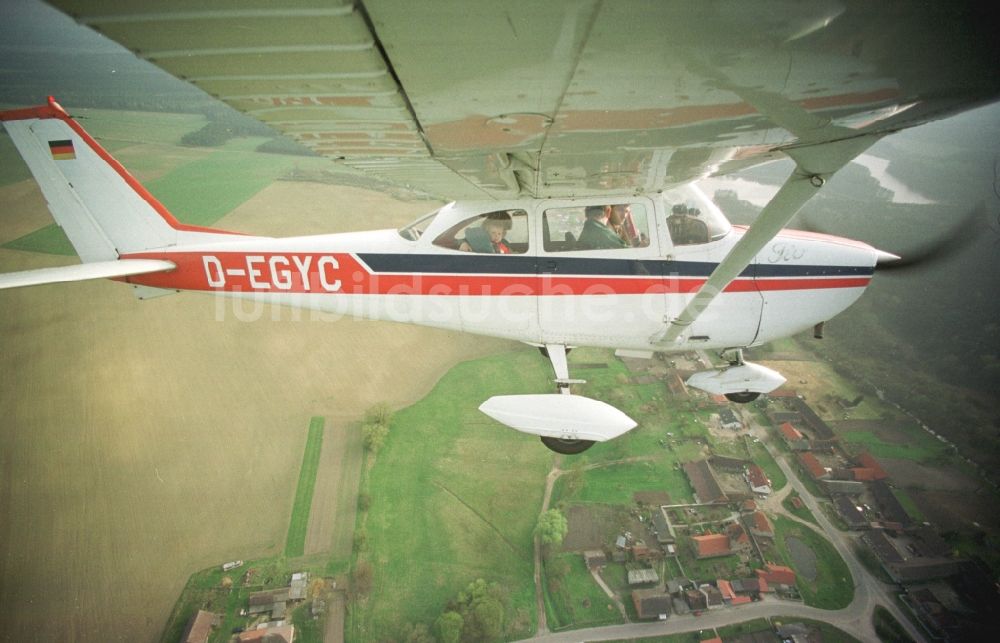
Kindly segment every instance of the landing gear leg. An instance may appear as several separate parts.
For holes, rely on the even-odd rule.
[[[567,358],[570,349],[561,344],[540,346],[541,353],[550,359],[556,377],[555,382],[559,393],[566,395],[571,395],[570,385],[576,383],[584,383],[584,380],[570,380]],[[593,446],[595,441],[541,436],[542,443],[551,450],[557,453],[568,455],[579,454]]]

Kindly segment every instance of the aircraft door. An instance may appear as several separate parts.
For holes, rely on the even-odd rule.
[[[537,260],[539,281],[538,316],[544,342],[642,349],[659,326],[664,312],[658,256],[659,243],[652,228],[653,203],[647,198],[627,197],[606,202],[578,201],[548,201],[540,206],[541,247]]]

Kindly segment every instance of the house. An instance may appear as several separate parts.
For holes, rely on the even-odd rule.
[[[757,494],[768,495],[772,492],[771,482],[764,471],[759,465],[752,463],[746,467],[745,478],[752,491]]]
[[[779,432],[782,438],[790,449],[799,451],[804,450],[808,450],[809,446],[808,441],[802,433],[789,422],[783,422],[779,427]]]
[[[685,591],[684,595],[686,602],[690,610],[695,611],[707,609],[707,598],[704,593],[696,589],[695,589]]]
[[[181,639],[182,643],[207,643],[213,627],[219,626],[220,619],[216,614],[199,609],[189,622]]]
[[[641,589],[632,591],[632,601],[639,619],[644,620],[666,620],[670,613],[671,597],[658,588],[651,589]]]
[[[731,584],[728,580],[722,579],[717,579],[717,586],[724,600],[731,602],[736,596]]]
[[[653,528],[659,545],[665,549],[667,545],[673,544],[676,542],[669,519],[666,508],[662,506],[652,513]]]
[[[870,486],[876,505],[885,521],[893,523],[897,523],[904,528],[911,522],[909,515],[906,511],[885,480],[874,481]]]
[[[237,640],[241,643],[249,643],[253,642],[268,643],[293,643],[295,630],[294,625],[287,624],[274,627],[263,627],[241,633]]]
[[[706,460],[684,463],[683,469],[689,480],[693,489],[696,503],[705,504],[726,502],[727,497],[721,488],[713,473],[709,464]]]
[[[812,452],[808,452],[798,453],[798,459],[800,464],[807,473],[815,480],[822,480],[829,477],[829,473]]]
[[[796,581],[795,572],[787,566],[777,565],[773,563],[766,563],[764,568],[757,570],[758,579],[767,583],[768,587],[783,586],[789,587],[794,586]],[[763,582],[760,591],[767,591],[763,589]]]
[[[833,497],[833,504],[838,514],[850,529],[864,529],[869,527],[869,523],[864,514],[850,497],[843,495],[838,495]]]
[[[706,534],[692,537],[695,547],[696,558],[700,559],[714,557],[730,555],[731,553],[728,536],[724,534]]]
[[[887,479],[888,474],[877,460],[871,454],[864,452],[857,457],[858,466],[851,469],[855,481],[868,482]]]
[[[644,569],[640,569],[628,570],[627,575],[628,585],[630,586],[651,585],[659,583],[659,578],[657,573],[654,569],[646,568]]]
[[[731,408],[722,408],[719,413],[719,418],[720,426],[724,429],[737,431],[743,428],[743,424],[736,415]]]
[[[767,516],[761,511],[756,511],[749,517],[748,522],[751,532],[754,536],[761,537],[773,538],[774,534],[773,526]]]

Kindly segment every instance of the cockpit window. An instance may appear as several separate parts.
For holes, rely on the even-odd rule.
[[[495,254],[522,254],[528,251],[528,236],[527,213],[523,210],[499,210],[478,215],[464,220],[439,235],[434,241],[434,245],[454,250],[476,253]]]
[[[415,221],[397,231],[404,239],[411,241],[417,241],[422,235],[424,231],[440,210],[436,210],[428,214],[423,215]]]
[[[683,188],[667,192],[663,195],[667,209],[667,224],[672,243],[677,246],[705,244],[723,238],[732,228],[719,209],[693,184]]]
[[[547,209],[543,216],[544,249],[549,252],[609,249],[623,250],[647,247],[650,241],[648,219],[645,206],[638,203],[619,203],[613,204]]]

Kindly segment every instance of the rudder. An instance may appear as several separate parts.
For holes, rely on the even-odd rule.
[[[126,254],[167,247],[177,243],[179,224],[161,204],[50,97],[47,106],[0,112],[0,118],[43,193],[53,217],[63,229],[77,253],[84,262],[110,261]]]

